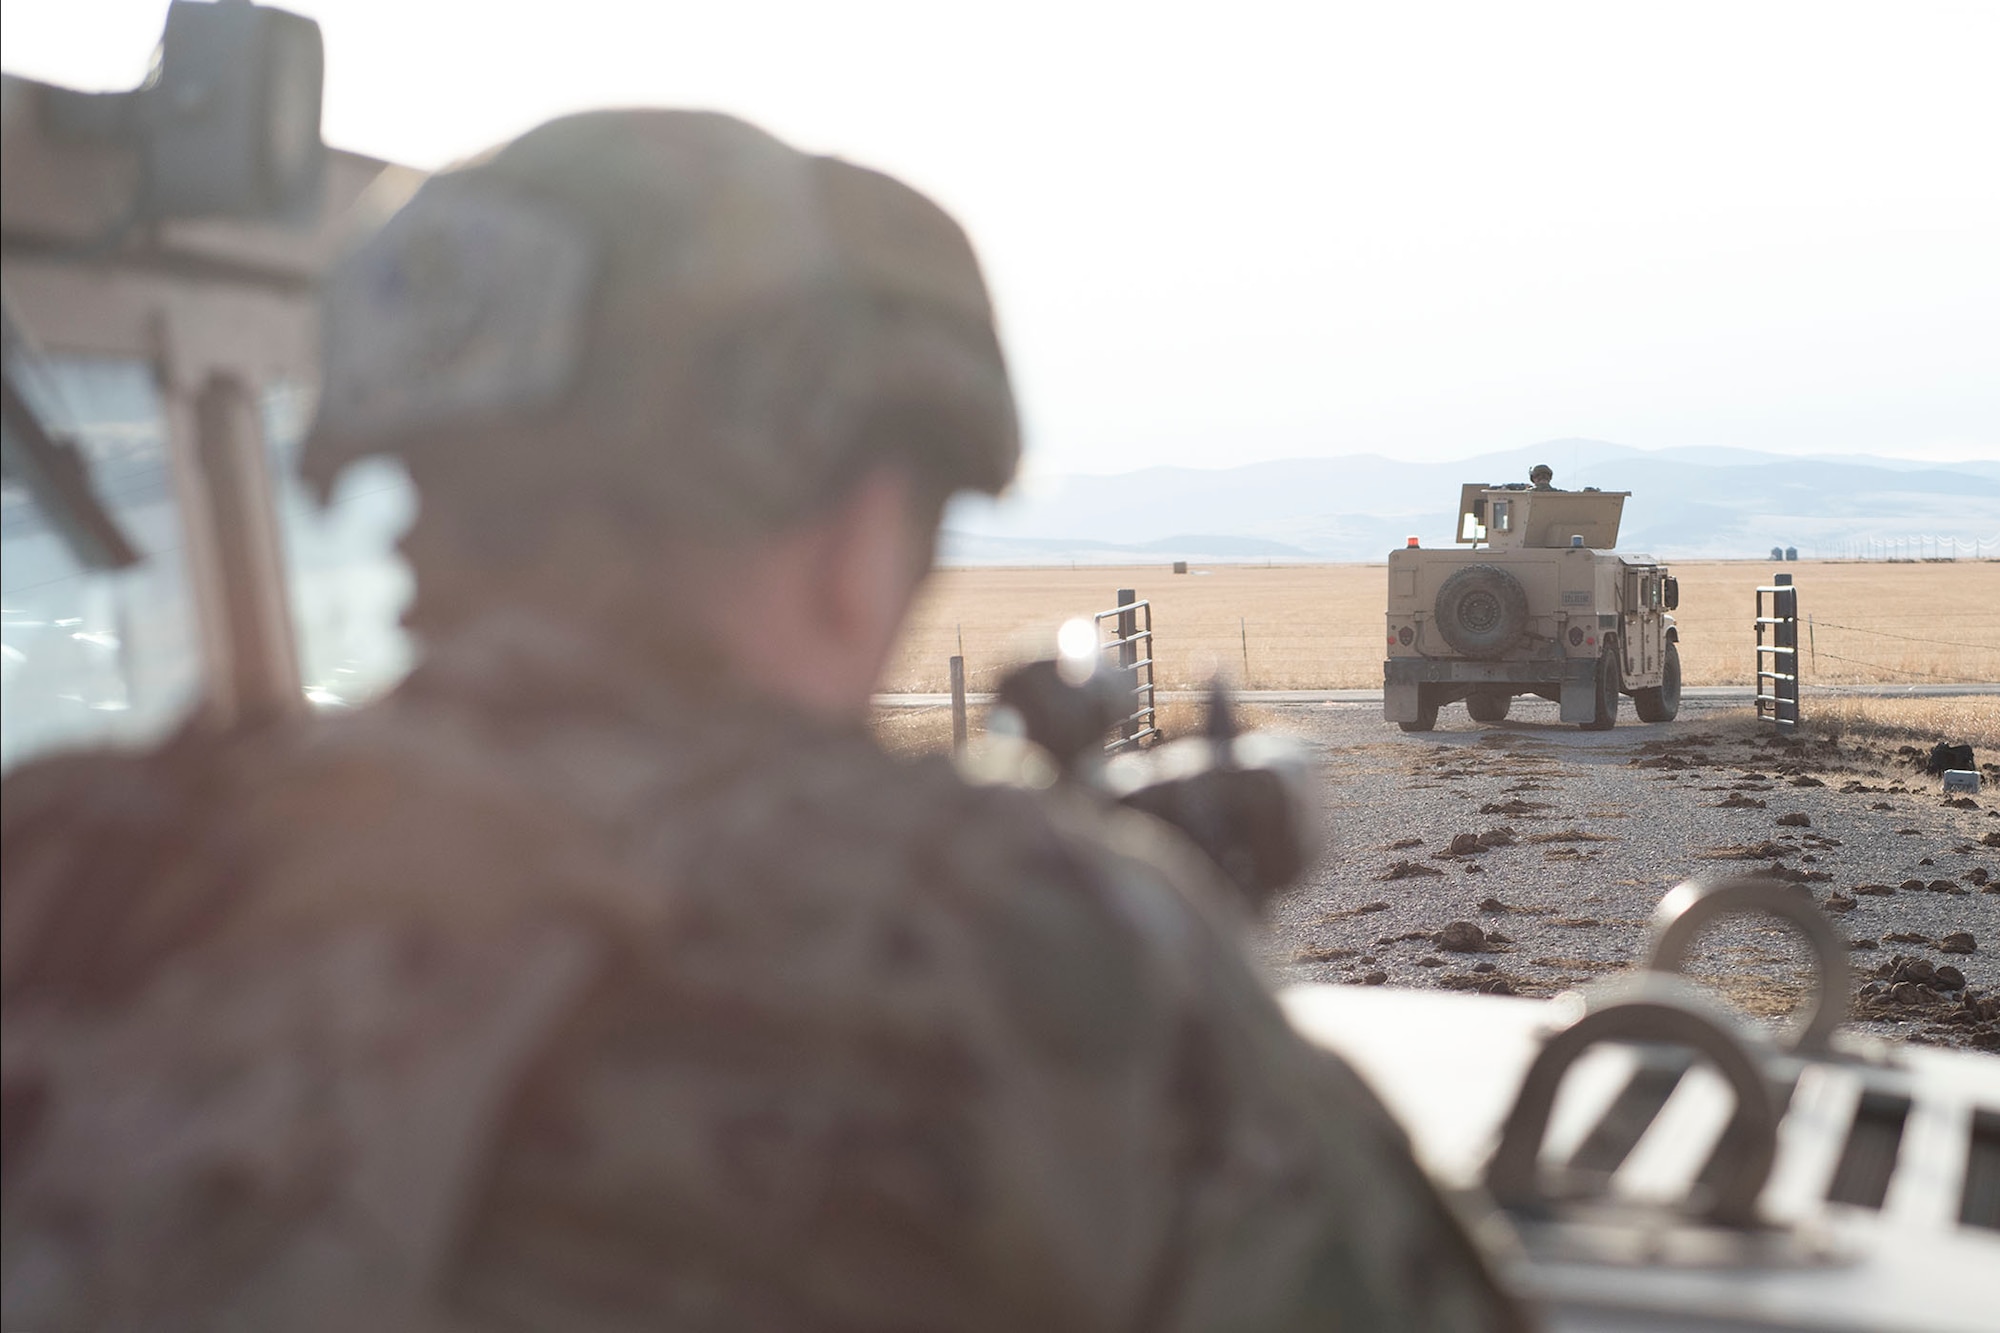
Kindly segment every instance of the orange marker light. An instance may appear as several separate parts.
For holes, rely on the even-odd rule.
[[[1411,549],[1419,548],[1419,538],[1416,536],[1409,536],[1406,540],[1406,548]]]

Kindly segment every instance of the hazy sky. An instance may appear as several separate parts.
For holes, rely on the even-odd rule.
[[[1035,471],[1114,471],[1160,461],[1209,467],[1274,457],[1372,451],[1434,460],[1576,435],[1640,446],[1731,445],[1782,451],[2000,459],[2000,4],[1927,2],[1533,3],[1206,4],[711,3],[298,1],[326,30],[330,143],[435,167],[568,109],[622,103],[706,106],[740,114],[800,144],[891,170],[941,199],[969,228],[988,266],[1024,404]],[[162,26],[164,0],[5,0],[0,41],[8,70],[88,88],[132,85]]]

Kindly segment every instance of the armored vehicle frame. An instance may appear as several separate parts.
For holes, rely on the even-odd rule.
[[[1462,486],[1455,541],[1466,550],[1424,549],[1415,540],[1389,556],[1387,574],[1387,649],[1384,666],[1384,716],[1408,731],[1430,731],[1447,704],[1463,701],[1474,722],[1505,720],[1515,696],[1534,695],[1559,703],[1561,720],[1600,730],[1615,726],[1621,698],[1629,695],[1642,722],[1669,722],[1678,712],[1681,690],[1678,629],[1671,613],[1678,605],[1678,580],[1652,556],[1614,553],[1626,492],[1556,490],[1546,484]]]

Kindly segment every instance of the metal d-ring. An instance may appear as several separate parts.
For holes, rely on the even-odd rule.
[[[1549,1192],[1538,1160],[1560,1083],[1576,1060],[1588,1050],[1604,1042],[1631,1042],[1679,1047],[1708,1060],[1729,1084],[1736,1100],[1733,1118],[1719,1141],[1715,1193],[1703,1213],[1715,1223],[1739,1228],[1756,1225],[1756,1205],[1774,1162],[1779,1109],[1758,1063],[1701,994],[1680,978],[1642,974],[1586,995],[1591,1010],[1549,1039],[1527,1072],[1487,1170],[1486,1187],[1501,1206],[1530,1210],[1547,1206],[1559,1197]]]
[[[1655,972],[1680,973],[1689,950],[1699,933],[1719,917],[1742,914],[1771,916],[1791,924],[1802,933],[1814,953],[1817,966],[1817,992],[1809,1010],[1794,1025],[1789,1038],[1790,1048],[1806,1055],[1826,1052],[1831,1035],[1845,1019],[1850,985],[1850,966],[1847,949],[1820,908],[1810,897],[1773,879],[1738,878],[1708,883],[1686,881],[1668,893],[1655,910],[1651,921],[1652,945],[1645,967]]]

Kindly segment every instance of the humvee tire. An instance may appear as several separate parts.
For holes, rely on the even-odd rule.
[[[1418,685],[1419,694],[1418,715],[1414,721],[1403,721],[1398,723],[1401,730],[1407,733],[1428,732],[1434,730],[1441,706],[1429,687]]]
[[[1436,627],[1449,645],[1469,658],[1490,659],[1501,657],[1514,647],[1529,625],[1529,597],[1519,580],[1500,566],[1482,563],[1465,566],[1444,579],[1435,603]]]
[[[1662,672],[1662,683],[1659,687],[1635,689],[1632,695],[1636,713],[1643,722],[1654,723],[1671,721],[1676,717],[1681,699],[1682,674],[1676,644],[1669,642],[1665,648]]]
[[[1483,723],[1494,723],[1504,720],[1509,714],[1512,697],[1510,693],[1482,689],[1469,694],[1465,701],[1467,711],[1472,720]]]
[[[1607,639],[1604,651],[1598,662],[1596,685],[1596,712],[1593,720],[1579,724],[1582,729],[1593,730],[1612,729],[1616,723],[1622,686],[1622,673],[1617,646]]]

